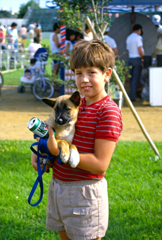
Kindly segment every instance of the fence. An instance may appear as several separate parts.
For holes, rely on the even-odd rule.
[[[6,49],[0,49],[0,69],[2,72],[6,71],[15,70],[17,69],[24,68],[25,65],[29,65],[29,56],[28,49],[26,48],[22,48],[20,44],[18,44],[18,48],[16,49],[12,49],[12,47],[8,44],[7,46],[6,44]]]

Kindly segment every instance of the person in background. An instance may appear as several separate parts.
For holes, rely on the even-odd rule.
[[[37,64],[34,64],[38,61],[37,60],[33,58],[31,59],[30,60],[30,67],[26,68],[24,71],[24,76],[23,77],[29,80],[33,80],[34,78],[34,74],[35,76],[38,70],[36,66],[35,65]]]
[[[3,32],[6,37],[6,33],[7,31],[6,26],[3,26]]]
[[[41,33],[42,35],[41,28],[39,26],[38,22],[36,25],[36,28],[34,29],[35,37],[37,37],[40,41],[41,39]]]
[[[39,44],[39,39],[35,37],[34,38],[34,42],[31,42],[28,47],[29,55],[31,60],[33,58],[35,53],[38,49],[42,47],[40,43]]]
[[[20,29],[20,32],[19,32],[21,40],[22,46],[24,49],[25,47],[27,35],[27,29],[23,23]]]
[[[118,55],[118,52],[117,45],[115,40],[109,36],[110,27],[108,26],[106,30],[105,31],[103,38],[104,42],[105,42],[113,49],[116,59]]]
[[[23,76],[19,79],[23,82],[33,82],[35,80],[39,73],[40,66],[40,62],[38,61],[34,58],[30,59],[30,66],[25,68],[24,71],[24,73]]]
[[[84,36],[84,40],[85,40],[89,41],[93,39],[93,35],[89,28],[87,24],[85,25],[85,29],[86,35]]]
[[[66,39],[65,43],[66,47],[66,59],[69,59],[70,57],[70,53],[73,48],[73,42],[75,39],[75,32],[74,31],[70,29],[66,29]]]
[[[75,42],[77,42],[84,39],[84,37],[83,33],[79,32],[76,32],[75,36],[76,34],[75,38]]]
[[[156,15],[158,14],[152,16],[152,21],[157,29],[158,31],[158,29],[162,29],[162,25],[160,23],[161,19],[160,15]]]
[[[17,49],[18,47],[18,42],[20,42],[20,39],[18,35],[17,28],[17,23],[13,22],[11,25],[11,29],[8,29],[6,34],[6,38],[9,38],[8,41],[9,44],[11,44],[11,49]]]
[[[154,53],[152,55],[153,58],[156,63],[156,56],[158,53],[162,53],[162,28],[158,28],[157,30],[158,34],[158,41],[155,48]]]
[[[3,26],[0,22],[0,27],[6,37],[6,30],[5,26]]]
[[[59,58],[60,54],[60,44],[59,40],[58,35],[60,32],[60,27],[56,22],[53,26],[53,32],[50,36],[50,45],[52,53],[54,53],[56,56],[57,57],[53,59],[53,70],[56,75],[58,74],[60,66],[60,61],[56,58]]]
[[[11,29],[11,26],[9,25],[7,25],[7,30],[5,31],[7,31]],[[7,33],[8,32],[6,32],[6,33]]]
[[[5,41],[5,37],[2,26],[0,26],[0,49],[4,50],[5,48],[6,50]]]
[[[34,34],[35,25],[34,22],[31,22],[28,27],[29,33],[29,38],[31,42],[33,42]]]
[[[38,22],[36,23],[41,30],[42,32],[42,28],[40,23]]]
[[[137,95],[138,89],[140,85],[140,81],[142,68],[143,56],[144,58],[143,40],[141,35],[143,34],[142,27],[140,24],[135,24],[133,28],[133,32],[127,37],[126,42],[126,48],[128,51],[129,56],[128,65],[132,67],[129,70],[131,76],[130,79],[130,91],[129,96],[132,102],[137,100]]]

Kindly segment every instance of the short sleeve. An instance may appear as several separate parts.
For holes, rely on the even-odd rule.
[[[106,106],[102,109],[101,109],[99,114],[98,117],[98,122],[96,128],[95,138],[98,139],[104,139],[111,140],[117,142],[122,131],[123,126],[122,121],[122,117],[121,112],[117,105],[115,106]]]
[[[112,49],[117,48],[117,45],[114,39],[112,39]]]
[[[143,45],[143,40],[141,36],[140,35],[137,39],[137,45],[138,47],[142,47]]]

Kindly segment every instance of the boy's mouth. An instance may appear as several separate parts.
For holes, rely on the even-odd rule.
[[[90,86],[83,86],[82,89],[84,90],[88,90],[92,87]]]

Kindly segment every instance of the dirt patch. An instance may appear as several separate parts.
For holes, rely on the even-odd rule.
[[[3,86],[1,90],[1,97],[2,101],[0,101],[0,139],[2,140],[6,139],[15,140],[33,140],[33,136],[31,132],[27,128],[27,123],[29,119],[35,116],[43,120],[47,119],[51,113],[51,109],[47,105],[40,101],[36,99],[29,89],[24,93],[17,93],[17,87],[7,87]],[[135,104],[135,108],[147,132],[153,141],[162,141],[162,107],[143,106],[141,101]],[[146,140],[140,128],[129,107],[124,103],[122,108],[123,124],[124,127],[120,140],[135,140],[139,141],[142,140]],[[57,91],[54,94],[55,98],[59,95]]]

